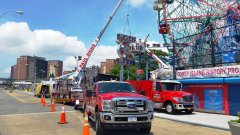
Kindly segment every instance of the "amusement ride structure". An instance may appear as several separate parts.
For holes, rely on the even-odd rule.
[[[177,70],[186,69],[191,69],[211,67],[227,65],[240,62],[239,55],[240,57],[240,47],[239,43],[240,39],[240,1],[238,0],[156,0],[154,3],[153,9],[158,12],[158,18],[159,32],[162,36],[163,41],[165,46],[169,47],[170,50],[173,54],[173,58],[175,58],[174,64]]]

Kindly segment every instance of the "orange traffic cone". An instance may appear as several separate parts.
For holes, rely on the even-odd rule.
[[[57,111],[55,109],[54,100],[51,105],[50,113],[51,112]]]
[[[86,112],[85,113],[84,123],[83,126],[82,135],[90,135],[90,133],[88,121],[88,116]]]
[[[43,94],[40,101],[40,103],[43,103]]]
[[[67,123],[66,120],[65,112],[64,107],[64,103],[62,106],[62,112],[60,118],[60,122],[57,123],[61,124],[66,124]]]
[[[45,107],[46,105],[45,97],[43,97],[43,99],[42,106]]]
[[[85,112],[84,121],[84,123],[88,123],[88,116],[87,112]]]

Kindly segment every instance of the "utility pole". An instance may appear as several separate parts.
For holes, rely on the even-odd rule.
[[[148,58],[146,61],[146,80],[150,79],[148,77]]]
[[[124,59],[122,58],[120,58],[121,67],[120,74],[120,81],[123,81],[124,79],[124,74],[123,76],[124,72]]]
[[[173,79],[176,79],[176,71],[175,58],[176,58],[175,51],[176,50],[175,41],[173,37],[173,49],[172,53],[173,67]]]

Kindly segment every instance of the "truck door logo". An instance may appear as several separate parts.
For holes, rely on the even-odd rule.
[[[136,104],[134,103],[127,103],[127,108],[133,109],[136,108]]]

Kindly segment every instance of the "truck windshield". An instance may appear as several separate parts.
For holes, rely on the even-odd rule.
[[[177,91],[181,91],[181,84],[177,83],[162,83],[162,86],[163,90],[171,91],[175,91],[173,90]]]
[[[119,83],[111,82],[107,82],[105,83],[100,83],[99,92],[99,93],[103,93],[116,92],[129,92],[134,93],[136,92],[134,88],[132,87],[133,86],[127,83]]]

